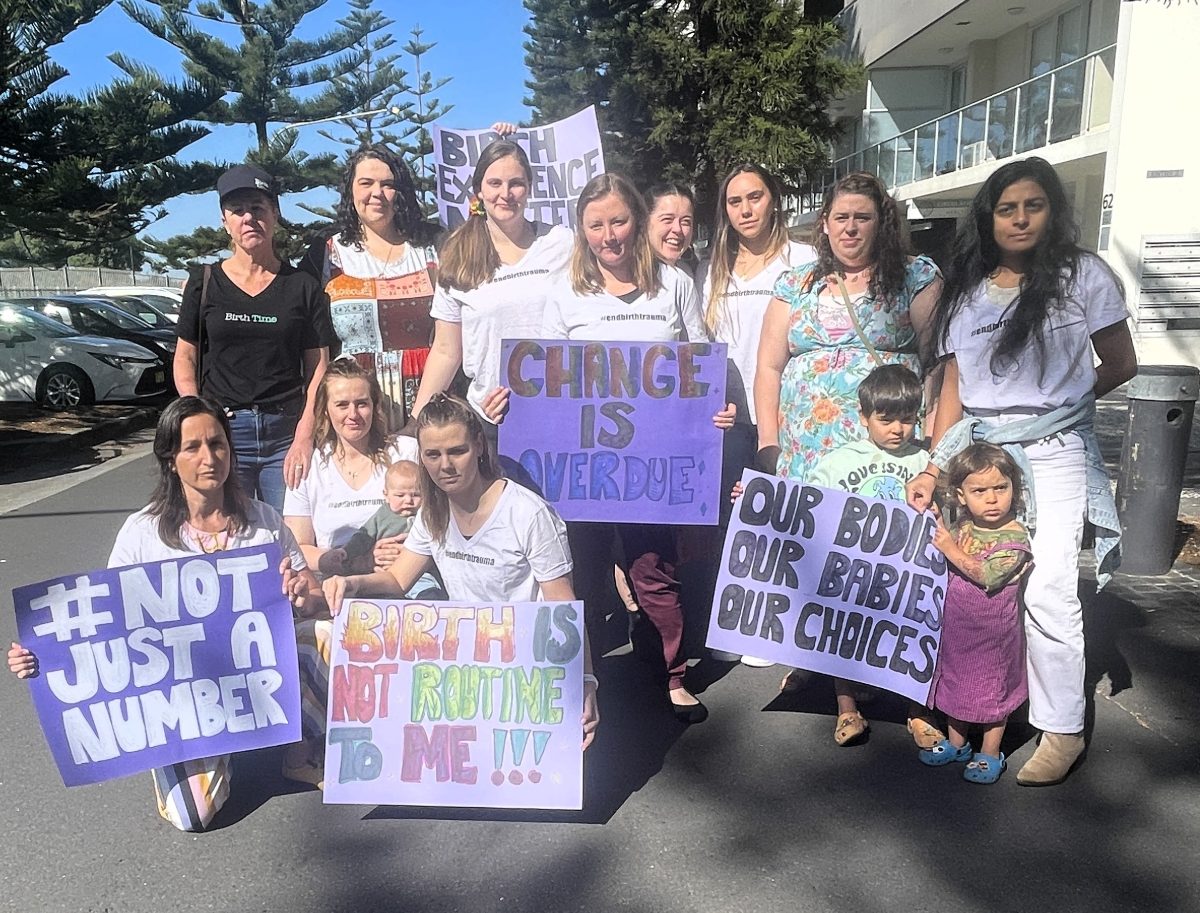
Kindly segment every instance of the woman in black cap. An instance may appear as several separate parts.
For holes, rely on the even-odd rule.
[[[173,371],[179,395],[201,395],[218,401],[229,415],[238,477],[246,493],[282,510],[285,487],[295,487],[307,474],[313,447],[314,397],[328,362],[329,347],[333,337],[327,297],[316,279],[280,260],[272,239],[280,216],[273,178],[255,166],[239,165],[225,172],[217,182],[223,226],[230,235],[232,254],[226,259],[193,272],[184,290]]]

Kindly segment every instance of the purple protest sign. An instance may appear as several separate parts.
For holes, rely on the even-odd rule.
[[[582,807],[583,612],[582,602],[482,604],[349,599],[335,620],[331,654],[324,801],[330,803],[507,808],[578,809]]]
[[[280,548],[272,545],[70,575],[13,590],[20,642],[37,656],[40,674],[29,680],[38,717],[66,786],[97,782],[187,760],[292,742],[300,738],[298,665],[291,606],[281,591]]]
[[[722,437],[711,418],[725,406],[726,348],[723,344],[503,340],[500,384],[511,389],[510,410],[499,430],[500,456],[520,465],[521,475],[567,520],[716,525],[719,513]]]
[[[724,543],[707,640],[709,648],[756,657],[882,688],[925,704],[936,666],[947,577],[946,560],[931,543],[937,520],[929,513],[919,514],[905,504],[798,483],[746,470],[742,480],[744,491],[735,508]]]

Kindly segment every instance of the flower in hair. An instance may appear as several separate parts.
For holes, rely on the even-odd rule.
[[[481,199],[478,195],[472,195],[469,200],[469,215],[482,218],[486,218],[486,211]]]

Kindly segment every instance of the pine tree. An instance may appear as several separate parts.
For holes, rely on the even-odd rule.
[[[735,164],[749,160],[769,167],[791,190],[802,188],[824,170],[835,129],[825,111],[828,101],[860,79],[860,68],[831,54],[840,35],[833,23],[806,21],[797,0],[524,0],[532,16],[525,48],[531,78],[527,83],[537,122],[556,119],[591,104],[596,104],[609,168],[628,172],[642,187],[665,177],[692,181],[706,209],[711,205],[720,176]]]
[[[212,166],[179,164],[173,156],[209,131],[191,121],[218,99],[216,88],[198,81],[168,82],[137,66],[119,64],[126,74],[110,85],[81,97],[64,96],[51,89],[68,71],[51,61],[46,52],[108,5],[100,0],[57,0],[48,4],[8,0],[0,4],[0,234],[13,240],[4,246],[4,257],[15,260],[23,253],[47,265],[59,265],[71,258],[124,267],[140,262],[141,250],[133,236],[162,215],[161,203],[178,193],[199,188],[216,180]]]
[[[410,32],[411,37],[401,50],[412,58],[416,83],[405,88],[406,95],[411,99],[405,119],[409,125],[403,136],[400,148],[413,171],[418,194],[427,217],[435,217],[437,211],[435,195],[436,183],[432,165],[428,158],[434,151],[429,125],[443,117],[453,109],[453,105],[444,105],[434,94],[451,81],[451,77],[434,78],[423,63],[423,58],[437,43],[422,42],[423,31],[417,24]]]

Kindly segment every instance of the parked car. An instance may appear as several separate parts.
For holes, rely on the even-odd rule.
[[[119,309],[143,321],[155,329],[164,329],[173,332],[178,319],[178,315],[173,319],[159,307],[142,297],[130,295],[112,296],[86,295],[61,297],[81,298],[103,302]]]
[[[177,340],[175,329],[155,329],[146,322],[103,300],[76,296],[42,296],[34,298],[15,299],[15,303],[32,308],[82,334],[131,340],[153,352],[167,365],[172,362]]]
[[[162,393],[166,387],[167,370],[162,360],[148,349],[127,340],[82,335],[32,309],[0,301],[0,399],[7,401],[35,401],[46,407],[60,409],[85,407],[97,402],[137,399]]]
[[[183,298],[182,289],[163,286],[101,286],[83,290],[79,294],[91,297],[115,298],[122,297],[134,297],[152,306],[167,316],[172,322],[177,323]]]

